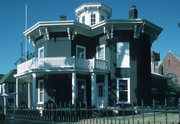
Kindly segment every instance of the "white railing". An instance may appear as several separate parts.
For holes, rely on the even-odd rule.
[[[76,60],[76,68],[89,69],[90,69],[90,61],[86,59],[75,58]]]
[[[91,65],[90,63],[91,69],[97,69],[104,70],[108,70],[108,68],[107,64],[108,66],[107,61],[98,59],[91,59],[90,61]]]
[[[49,57],[47,58],[34,58],[18,65],[17,68],[17,73],[21,73],[29,71],[33,69],[48,69],[65,68],[74,68],[85,69],[89,70],[92,69],[96,69],[107,70],[107,62],[103,60],[92,59],[90,60],[86,59],[82,59],[73,57]]]

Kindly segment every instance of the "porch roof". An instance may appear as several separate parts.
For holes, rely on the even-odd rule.
[[[16,80],[13,75],[17,73],[17,70],[16,69],[12,69],[12,70],[3,76],[0,81],[0,84],[8,82],[16,82]]]
[[[0,74],[0,80],[3,78],[4,74]]]

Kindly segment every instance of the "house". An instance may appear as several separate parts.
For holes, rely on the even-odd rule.
[[[25,31],[24,34],[35,47],[35,57],[32,59],[17,65],[17,74],[14,75],[16,79],[16,106],[19,107],[22,103],[27,105],[30,108],[42,108],[46,103],[51,102],[58,104],[74,104],[81,103],[81,105],[85,105],[97,107],[104,107],[112,105],[125,104],[129,104],[133,103],[140,104],[143,98],[144,104],[148,104],[152,101],[151,86],[151,63],[150,59],[151,55],[151,47],[154,41],[163,29],[144,19],[137,18],[138,14],[136,7],[134,5],[129,12],[129,19],[111,19],[112,9],[106,5],[99,3],[85,3],[74,10],[78,21],[71,20],[67,20],[64,18],[59,21],[51,21],[39,22]]]
[[[16,69],[12,69],[12,70],[8,72],[8,73],[4,75],[0,81],[1,89],[1,98],[0,98],[3,102],[3,104],[5,99],[6,103],[5,101],[6,104],[6,107],[10,108],[14,108],[15,106],[15,96],[16,96],[15,94],[16,80],[13,75],[17,73],[17,70]],[[3,105],[4,107],[4,104]]]
[[[0,110],[1,110],[4,103],[3,104],[3,100],[4,99],[0,98]],[[0,83],[0,94],[2,94],[2,85]],[[0,81],[4,75],[5,74],[0,74]]]
[[[163,69],[163,74],[166,75],[171,78],[174,83],[178,85],[176,86],[180,86],[180,55],[175,54],[170,51],[169,51],[165,58],[163,60],[161,64],[161,65]]]
[[[165,75],[163,75],[163,67],[159,64],[161,64],[160,57],[160,53],[153,51],[151,51],[151,90],[153,99],[160,104],[163,104],[165,99],[167,98],[167,84],[170,79],[170,78]]]

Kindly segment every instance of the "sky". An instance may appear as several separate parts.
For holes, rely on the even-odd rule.
[[[163,29],[163,30],[157,39],[152,46],[152,50],[161,53],[161,61],[169,51],[180,55],[180,29],[177,24],[180,23],[180,0],[0,0],[0,41],[1,45],[0,50],[0,74],[6,74],[12,69],[16,68],[15,63],[19,58],[21,54],[21,50],[20,43],[25,41],[25,38],[23,34],[25,30],[25,4],[27,3],[28,6],[27,25],[28,28],[40,21],[58,21],[61,15],[66,15],[68,20],[77,20],[74,13],[74,9],[84,3],[90,3],[99,2],[107,5],[112,8],[112,15],[111,19],[128,19],[128,13],[131,6],[135,4],[138,11],[138,18],[142,18],[147,20],[157,25]],[[27,48],[32,50],[32,46],[30,43]]]

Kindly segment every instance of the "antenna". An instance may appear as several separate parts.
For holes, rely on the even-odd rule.
[[[20,49],[21,47],[20,51],[21,49],[21,59],[23,59],[23,42],[20,43]]]
[[[27,42],[27,37],[25,37],[25,60],[28,60],[28,42],[27,44],[28,40]],[[27,14],[28,8],[27,9],[27,4],[26,2],[25,9],[25,30],[27,30],[27,18],[28,12]]]

